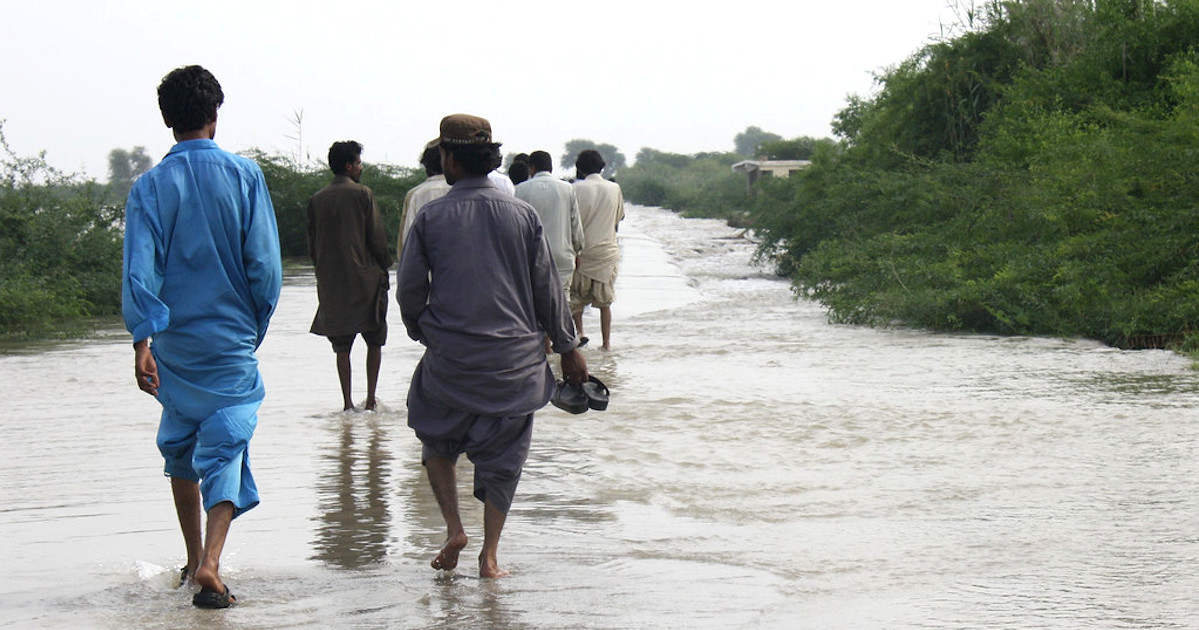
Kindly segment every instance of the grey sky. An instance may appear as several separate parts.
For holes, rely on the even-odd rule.
[[[215,73],[227,96],[219,118],[217,141],[226,149],[297,153],[292,113],[303,110],[303,153],[319,161],[332,141],[355,138],[366,146],[365,160],[415,166],[418,154],[444,114],[466,112],[489,118],[505,153],[545,149],[557,158],[567,140],[578,137],[615,145],[631,160],[642,147],[682,153],[733,149],[733,136],[752,124],[785,137],[829,135],[829,122],[850,94],[870,94],[873,73],[903,60],[954,19],[944,0],[775,0],[710,3],[612,0],[604,3],[435,1],[424,7],[408,2],[365,0],[353,3],[290,1],[175,3],[135,0],[6,2],[0,27],[0,114],[10,146],[21,156],[44,150],[51,165],[105,179],[109,149],[144,145],[156,161],[174,142],[158,115],[154,88],[170,69],[197,62]]]

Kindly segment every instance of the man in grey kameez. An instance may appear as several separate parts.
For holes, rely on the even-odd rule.
[[[549,336],[554,352],[560,353],[564,379],[579,385],[589,378],[563,290],[538,217],[531,206],[498,190],[486,176],[500,164],[499,144],[492,141],[490,124],[482,118],[459,114],[441,120],[440,146],[446,179],[454,186],[446,196],[429,203],[416,218],[404,246],[397,281],[397,299],[408,335],[427,347],[413,375],[408,396],[408,422],[423,444],[422,459],[447,526],[447,541],[431,565],[435,569],[452,570],[468,541],[458,513],[455,471],[456,457],[465,452],[475,467],[474,496],[484,502],[484,542],[479,558],[480,577],[503,577],[497,561],[498,542],[529,449],[534,412],[548,403],[556,383],[543,349],[543,337]]]

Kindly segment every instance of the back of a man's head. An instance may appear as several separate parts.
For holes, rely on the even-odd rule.
[[[191,65],[173,70],[163,78],[157,90],[159,107],[165,121],[176,132],[185,133],[199,130],[215,119],[217,110],[223,102],[224,95],[219,83],[209,71],[198,65]]]
[[[597,150],[592,149],[588,149],[580,152],[576,159],[576,168],[580,174],[584,177],[594,174],[602,173],[605,163],[601,155]]]
[[[529,156],[529,165],[538,172],[552,172],[553,166],[553,159],[547,151],[533,151]]]
[[[427,176],[443,175],[443,168],[441,163],[440,150],[438,146],[434,145],[425,149],[421,157],[420,162],[424,168]]]
[[[335,175],[343,175],[347,174],[347,165],[356,162],[360,157],[364,147],[359,143],[355,141],[343,141],[335,142],[330,148],[328,154],[328,162],[331,169]]]
[[[499,167],[502,162],[502,155],[500,151],[500,144],[496,143],[470,144],[458,144],[442,143],[442,149],[450,152],[461,165],[465,173],[470,176],[484,176]]]
[[[495,142],[489,121],[483,118],[466,114],[453,114],[443,118],[440,124],[440,145],[442,150],[453,156],[467,176],[485,176],[500,166],[503,160],[500,150],[501,143]]]
[[[528,162],[520,161],[514,161],[508,169],[508,175],[513,184],[520,184],[529,179],[530,175],[530,167]]]

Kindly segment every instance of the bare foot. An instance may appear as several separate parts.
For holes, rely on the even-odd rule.
[[[437,556],[430,564],[431,567],[438,570],[452,570],[457,566],[459,554],[463,548],[467,545],[468,541],[467,537],[464,532],[459,532],[448,539]]]
[[[488,559],[481,553],[479,557],[479,574],[480,578],[500,578],[509,576],[511,572],[499,569],[497,559]]]
[[[375,411],[377,406],[377,401],[372,399],[364,402],[364,411]]]
[[[196,585],[200,586],[202,590],[219,593],[225,593],[225,586],[215,571],[205,566],[201,565],[194,573],[193,581]]]

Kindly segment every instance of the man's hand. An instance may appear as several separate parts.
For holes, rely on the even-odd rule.
[[[148,340],[144,339],[134,344],[135,354],[135,375],[139,389],[156,397],[160,383],[156,362],[150,350]]]
[[[561,355],[561,369],[564,380],[576,385],[580,385],[588,380],[589,376],[585,359],[580,351],[575,348]]]

